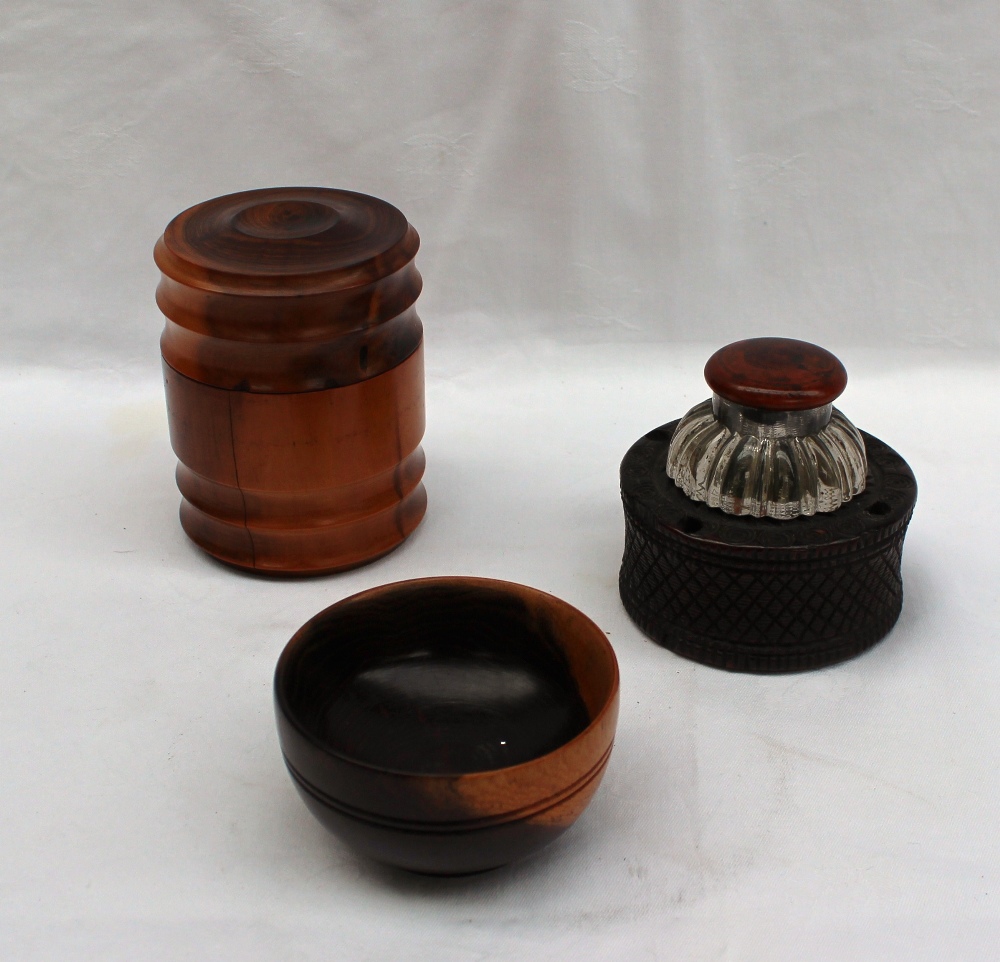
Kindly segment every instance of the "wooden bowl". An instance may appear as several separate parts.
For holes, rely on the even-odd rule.
[[[295,785],[313,814],[347,844],[376,860],[425,874],[456,875],[485,871],[516,860],[547,844],[576,821],[597,789],[610,756],[617,719],[619,679],[615,654],[601,629],[579,611],[558,598],[518,584],[475,578],[431,578],[386,585],[353,596],[316,615],[295,634],[279,659],[275,676],[275,702],[281,748]]]

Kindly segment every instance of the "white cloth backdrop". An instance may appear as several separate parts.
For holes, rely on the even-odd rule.
[[[0,580],[0,955],[6,958],[457,960],[482,959],[928,960],[992,958],[1000,933],[1000,779],[995,495],[1000,223],[1000,20],[986,0],[488,2],[339,0],[2,0],[0,12],[0,477],[3,576]],[[173,213],[218,193],[277,184],[343,185],[394,201],[420,231],[428,369],[428,518],[409,542],[385,560],[343,576],[286,583],[237,575],[202,556],[180,533],[158,369],[153,242]],[[322,607],[372,584],[436,573],[482,574],[535,584],[580,606],[609,632],[622,666],[620,735],[604,787],[581,823],[543,854],[518,866],[463,882],[410,878],[355,858],[315,825],[295,795],[278,755],[268,688],[275,658],[296,627]],[[834,349],[852,374],[842,407],[855,422],[893,444],[913,465],[922,489],[904,560],[906,604],[897,630],[873,652],[835,669],[778,679],[735,676],[692,665],[647,642],[622,613],[615,584],[623,539],[616,466],[632,440],[707,396],[699,371],[708,353],[730,339],[762,333],[796,334]]]

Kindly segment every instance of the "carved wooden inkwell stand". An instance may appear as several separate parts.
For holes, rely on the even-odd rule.
[[[837,358],[820,347],[791,339],[759,338],[734,343],[713,354],[704,371],[714,397],[694,407],[684,418],[656,429],[632,445],[620,467],[626,530],[625,550],[620,575],[620,594],[628,614],[650,638],[681,655],[712,666],[737,671],[772,673],[808,670],[850,658],[881,640],[895,624],[902,606],[901,557],[904,537],[916,500],[916,481],[907,463],[882,441],[855,428],[832,404],[845,388],[848,375]]]

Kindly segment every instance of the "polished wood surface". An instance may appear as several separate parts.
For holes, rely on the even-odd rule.
[[[842,363],[830,352],[814,344],[787,338],[761,337],[732,343],[715,352],[705,366],[705,379],[714,393],[732,402],[754,408],[776,411],[794,411],[826,406],[840,396],[847,384],[847,373]]]
[[[615,656],[603,632],[581,613],[557,598],[520,585],[474,578],[434,578],[383,586],[342,601],[313,618],[289,641],[275,673],[275,701],[282,749],[293,780],[313,814],[347,843],[380,861],[432,874],[463,874],[497,867],[536,850],[570,826],[585,808],[602,778],[612,747],[618,709],[618,672]]]
[[[356,192],[317,187],[286,187],[246,191],[217,197],[185,210],[169,223],[153,255],[162,272],[186,285],[205,290],[245,294],[318,293],[355,288],[383,280],[411,263],[420,241],[400,211],[387,202]]]
[[[426,509],[426,495],[421,480],[425,460],[419,444],[424,428],[422,347],[404,362],[381,375],[344,388],[295,394],[265,394],[222,390],[188,379],[165,364],[165,384],[172,444],[179,459],[177,482],[182,495],[181,523],[194,542],[221,560],[248,569],[307,573],[343,570],[385,554],[404,540],[418,525]]]
[[[223,196],[189,209],[170,222],[153,255],[163,274],[156,299],[167,320],[161,341],[172,445],[180,461],[176,478],[183,497],[181,520],[186,533],[201,547],[222,560],[241,567],[274,572],[313,573],[341,570],[373,559],[396,547],[419,523],[426,508],[420,442],[424,428],[422,327],[414,305],[423,283],[412,261],[420,241],[401,213],[383,201],[350,192],[319,188],[280,188]]]

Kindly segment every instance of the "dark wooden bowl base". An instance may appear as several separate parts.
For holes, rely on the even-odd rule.
[[[286,759],[286,764],[296,789],[311,813],[328,829],[361,854],[380,862],[422,875],[444,877],[455,877],[480,874],[521,859],[549,844],[565,832],[570,823],[554,818],[549,822],[514,819],[492,823],[470,823],[446,826],[420,822],[374,818],[362,811],[349,809],[302,778]],[[564,809],[568,803],[582,810],[598,785],[604,770],[603,766],[575,797],[562,800]]]
[[[902,606],[901,558],[904,538],[916,501],[916,481],[907,463],[885,443],[863,432],[870,467],[865,490],[835,512],[783,521],[732,516],[688,498],[666,475],[665,464],[676,420],[645,435],[627,452],[620,469],[626,533],[619,583],[621,599],[633,622],[654,641],[682,656],[716,668],[753,673],[781,673],[812,669],[849,659],[880,641],[894,626]]]

